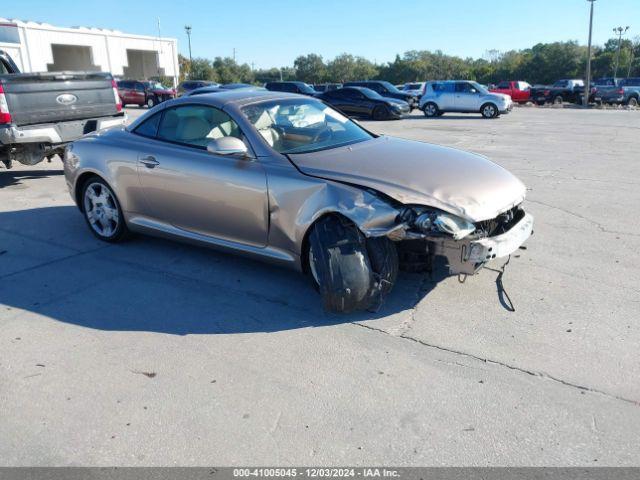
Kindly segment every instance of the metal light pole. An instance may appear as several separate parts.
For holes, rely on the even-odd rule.
[[[635,47],[632,41],[631,50],[631,56],[627,71],[627,76],[625,77],[629,78],[631,75],[631,71],[633,64],[635,60]],[[635,37],[636,44],[640,44],[640,37]]]
[[[594,4],[594,0],[586,0],[590,2],[590,20],[589,25],[588,48],[587,58],[586,77],[585,88],[583,100],[583,105],[586,107],[588,104],[590,92],[591,74],[591,59],[592,37],[593,14]]]
[[[192,68],[192,61],[191,40],[191,33],[192,27],[188,25],[187,24],[184,28],[186,33],[188,37],[189,58],[189,78],[191,78]]]
[[[629,28],[629,26],[624,27],[620,26],[619,27],[613,28],[613,32],[618,34],[619,38],[616,59],[614,74],[614,78],[617,77],[617,72],[619,64],[620,51],[621,47],[621,40],[622,36]]]

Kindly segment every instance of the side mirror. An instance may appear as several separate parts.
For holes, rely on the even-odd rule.
[[[207,145],[207,150],[210,154],[229,156],[237,156],[246,157],[248,154],[248,149],[244,142],[238,138],[229,136],[211,140]]]

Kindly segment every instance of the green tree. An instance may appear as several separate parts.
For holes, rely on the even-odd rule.
[[[350,54],[344,53],[339,55],[327,64],[328,78],[335,82],[342,82],[358,80],[365,80],[375,78],[378,72],[376,66],[366,59],[362,57],[355,57]]]
[[[297,80],[309,83],[320,83],[326,80],[327,74],[327,68],[323,61],[322,56],[314,54],[310,54],[306,55],[302,55],[297,57],[294,62],[294,66]]]

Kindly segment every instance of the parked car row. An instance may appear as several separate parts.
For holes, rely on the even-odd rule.
[[[485,118],[494,118],[511,111],[514,103],[525,103],[531,101],[541,105],[548,103],[560,104],[566,102],[581,103],[584,95],[584,82],[579,79],[562,79],[549,86],[532,86],[527,82],[519,80],[503,81],[488,87],[470,80],[450,80],[406,83],[399,88],[385,81],[373,80],[311,85],[300,81],[277,81],[265,83],[264,89],[271,91],[295,93],[319,98],[349,116],[371,118],[377,120],[398,119],[418,108],[428,117],[437,117],[449,112],[464,113],[479,113]],[[622,79],[603,78],[594,80],[589,98],[590,102],[638,104],[640,95],[640,79]],[[257,89],[262,88],[246,84],[232,84],[224,85],[215,84],[191,90],[185,95],[196,95],[227,90],[234,88]]]

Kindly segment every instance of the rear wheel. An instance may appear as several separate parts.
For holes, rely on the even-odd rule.
[[[483,117],[486,118],[493,118],[497,117],[499,113],[498,109],[496,105],[492,103],[486,103],[481,107],[480,111]]]
[[[158,103],[155,97],[149,97],[146,102],[147,107],[151,109],[152,108]]]
[[[423,107],[423,112],[425,116],[431,118],[439,115],[440,111],[438,107],[435,103],[431,102],[427,102]]]
[[[562,96],[560,95],[556,95],[558,96],[554,97],[553,102],[554,105],[562,105],[564,100]]]
[[[86,221],[90,229],[95,236],[101,240],[108,242],[117,242],[124,239],[127,236],[128,232],[120,205],[114,193],[104,180],[98,177],[92,177],[84,183],[82,190],[82,210]]]
[[[398,271],[398,257],[395,245],[386,237],[367,239],[353,223],[341,216],[328,216],[321,219],[314,225],[309,237],[309,248],[308,252],[309,270],[316,285],[321,294],[324,307],[328,311],[344,313],[360,310],[378,308],[395,283]]]
[[[628,106],[637,107],[639,103],[637,98],[635,97],[630,97],[627,102],[627,104]]]
[[[388,107],[387,107],[383,105],[379,105],[374,108],[374,109],[372,113],[372,118],[375,120],[385,120],[389,119],[390,115],[390,111],[389,111]]]

